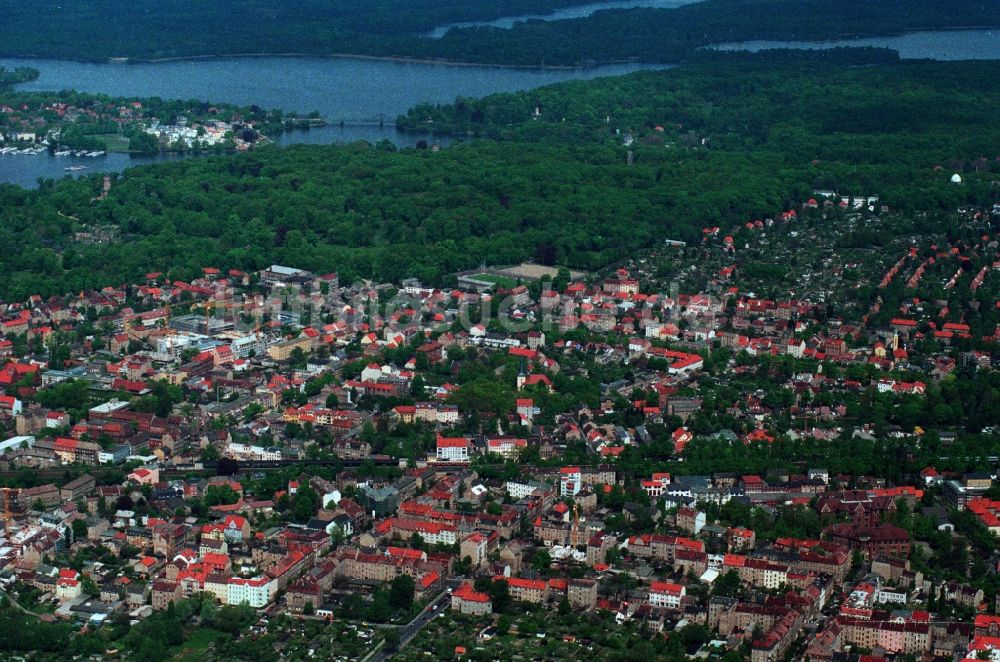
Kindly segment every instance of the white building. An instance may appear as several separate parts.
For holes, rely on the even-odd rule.
[[[459,419],[459,411],[457,405],[441,405],[436,412],[436,421],[441,424],[448,425],[457,423]]]
[[[339,490],[334,489],[334,490],[323,495],[321,502],[324,509],[332,502],[334,505],[338,505],[342,497],[342,496]]]
[[[560,471],[560,496],[564,497],[569,496],[575,496],[581,491],[582,485],[582,473],[579,467],[563,467]]]
[[[251,607],[261,608],[267,605],[271,597],[274,586],[273,581],[264,576],[248,579],[234,577],[229,580],[226,604],[237,605],[246,604]]]
[[[385,520],[376,527],[376,533],[381,534],[396,533],[407,539],[414,534],[418,534],[424,542],[431,545],[439,544],[454,545],[457,541],[457,527],[439,522],[424,520],[413,520],[393,519]]]
[[[266,352],[268,345],[265,339],[260,335],[255,333],[236,338],[229,344],[233,355],[239,358],[246,358],[252,355],[262,355]]]
[[[2,442],[0,442],[0,454],[13,450],[17,450],[22,448],[28,448],[33,447],[35,441],[35,437],[30,435],[22,435],[9,438]]]
[[[875,593],[875,603],[884,603],[904,605],[907,603],[907,595],[905,591],[891,588],[878,588]]]
[[[527,441],[524,439],[506,438],[487,439],[487,452],[499,455],[507,459],[516,459],[519,455],[527,446]]]
[[[537,483],[508,480],[505,485],[505,489],[512,499],[517,500],[523,499],[539,489],[544,490],[547,486]]]
[[[362,371],[360,375],[360,380],[363,382],[374,382],[383,377],[389,370],[383,370],[382,367],[375,363],[370,363]]]
[[[282,459],[280,448],[272,447],[265,447],[253,445],[230,442],[227,447],[226,454],[233,459],[242,460],[254,460],[277,461]]]
[[[469,453],[470,441],[466,438],[451,438],[437,437],[436,456],[437,460],[443,462],[465,462],[469,461]]]
[[[682,585],[666,582],[652,582],[649,594],[649,604],[653,606],[675,609],[679,609],[683,598],[686,594],[686,588]]]

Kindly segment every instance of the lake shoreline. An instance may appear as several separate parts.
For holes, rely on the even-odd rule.
[[[302,143],[349,144],[363,139],[373,145],[387,139],[401,149],[418,146],[421,141],[445,144],[453,141],[446,137],[430,138],[398,131],[395,120],[419,103],[447,104],[459,97],[478,98],[501,92],[514,92],[570,80],[582,80],[664,68],[656,65],[623,65],[582,69],[549,70],[467,66],[456,67],[415,64],[404,66],[372,59],[255,57],[251,58],[217,58],[183,62],[146,63],[123,66],[56,60],[0,59],[0,66],[12,68],[29,64],[42,72],[37,81],[15,88],[21,92],[48,93],[66,89],[115,97],[208,100],[217,103],[299,112],[299,120],[305,120],[303,110],[316,111],[327,125],[303,130],[296,129],[269,136],[279,146]],[[85,173],[119,170],[159,158],[110,154],[99,163],[41,157],[0,159],[0,181],[35,189],[39,178],[60,179],[68,175],[63,166],[86,165]]]
[[[273,53],[196,54],[157,58],[129,57],[87,58],[74,58],[24,54],[0,54],[0,59],[22,60],[33,59],[60,61],[86,64],[135,65],[180,62],[274,58],[298,59],[303,58],[354,60],[454,67],[474,67],[507,70],[540,71],[582,71],[608,66],[635,64],[663,66],[682,66],[686,61],[660,61],[631,58],[612,60],[593,60],[584,65],[512,64],[455,60],[443,58],[424,58],[401,55],[376,55],[356,53],[330,53],[285,52]],[[847,33],[822,39],[753,37],[727,42],[717,42],[696,47],[695,50],[715,49],[728,44],[763,41],[792,41],[819,45],[842,41],[901,37],[913,34],[951,32],[1000,30],[1000,24],[981,26],[958,26],[908,29],[900,31],[879,33]]]
[[[278,146],[302,143],[317,144],[390,141],[400,148],[417,147],[420,141],[449,143],[466,135],[405,130],[393,121],[421,103],[451,105],[457,97],[480,98],[498,93],[529,90],[570,80],[580,80],[689,66],[693,60],[667,65],[629,63],[578,68],[497,66],[370,56],[287,54],[280,56],[247,54],[242,57],[213,55],[165,59],[159,62],[129,61],[130,67],[65,59],[27,60],[20,58],[0,59],[0,65],[12,68],[29,65],[43,72],[39,80],[15,87],[20,91],[51,92],[66,89],[115,97],[158,97],[168,99],[210,99],[216,102],[292,111],[315,110],[328,122],[327,126],[272,136]],[[889,49],[898,52],[901,60],[1000,60],[1000,46],[994,30],[915,31],[902,37],[869,40],[859,46]],[[66,174],[61,166],[78,164],[102,171],[115,171],[159,159],[111,154],[102,161],[13,158],[0,160],[0,181],[35,188],[39,178],[62,178]],[[764,46],[764,50],[805,47],[779,42]],[[810,42],[813,47],[848,46],[832,42]],[[174,160],[177,156],[164,155],[163,160]]]
[[[454,67],[528,71],[584,71],[608,66],[625,65],[680,66],[684,62],[653,62],[630,58],[617,60],[598,61],[585,65],[523,65],[462,61],[434,58],[422,58],[403,56],[388,56],[342,53],[264,53],[208,54],[180,56],[147,59],[141,58],[100,58],[88,59],[35,55],[1,54],[0,59],[13,60],[45,60],[83,64],[116,65],[126,66],[135,65],[189,62],[280,58],[289,59],[322,59],[355,60]]]

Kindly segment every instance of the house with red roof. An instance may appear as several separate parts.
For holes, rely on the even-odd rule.
[[[460,556],[464,558],[468,557],[471,561],[472,567],[478,567],[486,561],[492,537],[476,530],[462,541],[460,547]],[[498,537],[494,533],[492,543],[496,544]]]
[[[127,476],[127,480],[131,481],[139,485],[156,485],[159,481],[159,469],[156,467],[139,467]]]
[[[943,478],[932,465],[921,470],[920,475],[923,479],[926,485],[929,486],[941,482]]]
[[[238,515],[227,515],[222,522],[224,529],[224,538],[229,543],[249,540],[251,528],[249,523],[246,518]]]
[[[124,354],[126,352],[130,342],[130,339],[128,335],[124,333],[113,335],[109,342],[109,349],[113,354],[118,355]]]
[[[775,441],[775,437],[764,430],[765,429],[758,428],[744,436],[744,443],[748,444],[758,442],[765,442],[769,444],[773,443]]]
[[[427,553],[421,550],[392,546],[387,546],[384,552],[385,555],[391,558],[407,559],[412,561],[423,562],[427,562]]]
[[[575,496],[582,490],[582,473],[580,467],[575,466],[573,467],[562,467],[560,470],[560,496]]]
[[[403,538],[409,539],[412,535],[417,534],[427,543],[432,545],[440,543],[451,545],[457,543],[457,528],[452,524],[421,519],[393,518],[384,519],[376,525],[372,532],[378,537],[387,537],[397,534]]]
[[[481,616],[491,614],[492,612],[492,604],[491,599],[488,594],[476,591],[471,582],[463,582],[452,594],[451,609],[465,615]]]
[[[612,459],[616,458],[624,452],[626,447],[622,445],[615,446],[602,444],[598,450],[600,456],[605,459]]]
[[[755,532],[751,529],[740,527],[728,527],[726,534],[727,549],[732,552],[743,552],[751,550],[755,547],[756,539]]]
[[[654,499],[662,496],[666,489],[671,483],[671,475],[666,472],[654,472],[649,480],[642,480],[641,484],[644,490]]]
[[[70,422],[70,418],[69,413],[53,411],[46,414],[46,427],[51,428],[56,428],[69,426]]]
[[[688,443],[693,440],[694,434],[684,427],[679,427],[672,433],[672,437],[675,453],[682,453]]]
[[[64,602],[78,598],[82,593],[82,578],[77,571],[69,568],[61,568],[59,571],[59,576],[56,582],[56,597],[62,602]]]
[[[521,452],[527,448],[527,440],[507,437],[500,438],[487,439],[487,452],[501,456],[508,459],[516,459]]]
[[[508,585],[511,597],[520,601],[538,604],[542,604],[547,600],[549,584],[546,581],[502,576],[497,576],[492,580],[497,581],[506,581]]]
[[[1000,501],[986,498],[977,498],[969,501],[966,505],[966,509],[973,513],[988,530],[996,535],[1000,535]]]
[[[20,414],[22,410],[22,402],[14,396],[4,395],[0,395],[0,412],[5,412],[12,416],[15,416]]]
[[[682,601],[686,594],[686,589],[683,585],[667,582],[655,581],[651,583],[648,598],[649,605],[671,609],[679,609]]]
[[[409,424],[414,422],[416,413],[416,405],[398,405],[391,410],[397,416],[401,422]]]
[[[533,373],[526,375],[522,374],[517,376],[517,389],[521,390],[527,387],[535,387],[540,386],[545,388],[550,392],[554,392],[554,387],[550,378],[544,374],[538,373]]]
[[[119,378],[114,378],[112,386],[113,390],[119,391],[123,391],[129,394],[136,395],[143,395],[150,392],[150,390],[144,381],[136,380],[130,380]]]
[[[19,317],[11,320],[6,320],[2,322],[2,330],[3,334],[9,337],[25,334],[29,328],[28,319]]]
[[[965,660],[985,660],[995,661],[1000,660],[1000,637],[983,635],[976,635],[970,642],[968,646],[968,652]]]
[[[521,421],[521,425],[530,425],[534,416],[539,412],[534,405],[533,399],[529,398],[518,398],[516,401],[516,412]]]
[[[438,436],[436,442],[436,459],[440,462],[469,462],[470,456],[471,440],[463,437],[453,438],[449,438]]]
[[[975,635],[980,636],[987,636],[1000,637],[1000,616],[983,614],[978,614],[974,621]]]

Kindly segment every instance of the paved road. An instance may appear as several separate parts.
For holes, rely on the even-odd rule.
[[[409,623],[398,628],[400,644],[400,650],[413,639],[430,621],[449,607],[451,595],[448,591],[444,591],[437,596]],[[372,657],[368,658],[365,662],[387,662],[395,653],[386,651],[383,645]],[[448,587],[454,589],[460,584],[460,580],[452,580],[447,583]]]

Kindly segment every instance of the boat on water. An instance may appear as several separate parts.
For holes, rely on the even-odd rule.
[[[75,166],[69,166],[64,168],[65,171],[78,171],[83,170],[87,168],[87,166],[77,165]]]

